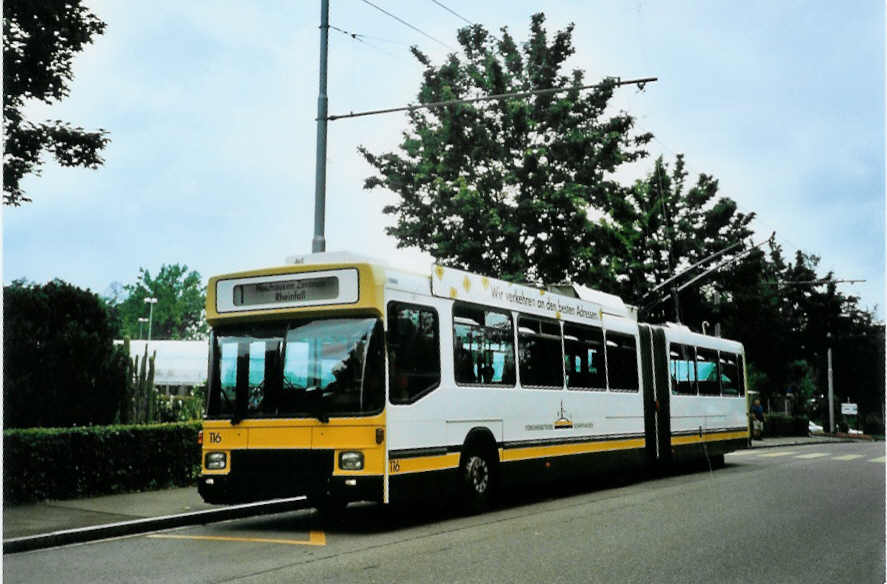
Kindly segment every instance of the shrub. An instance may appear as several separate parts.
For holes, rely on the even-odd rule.
[[[127,355],[113,346],[113,324],[104,305],[97,295],[59,280],[55,280],[44,285],[30,284],[18,281],[4,288],[4,350],[3,361],[4,389],[4,428],[52,427],[114,423],[126,384]]]
[[[806,416],[793,416],[778,414],[766,414],[764,424],[764,435],[773,437],[778,436],[807,436],[809,432],[809,418]]]
[[[18,503],[47,499],[60,499],[117,493],[192,484],[199,473],[200,449],[197,440],[200,422],[131,426],[103,426],[72,428],[39,428],[4,431],[3,484],[5,503]]]

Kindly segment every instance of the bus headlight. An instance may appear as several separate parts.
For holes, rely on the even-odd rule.
[[[205,455],[205,468],[213,470],[218,470],[226,468],[227,462],[227,456],[225,452],[210,452]]]
[[[339,468],[342,470],[362,470],[364,466],[364,456],[362,452],[356,451],[348,451],[344,452],[341,452],[339,456]]]

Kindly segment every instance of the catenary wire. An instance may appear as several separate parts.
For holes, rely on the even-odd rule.
[[[373,3],[368,0],[361,0],[361,1],[403,24],[415,31],[445,47],[452,50],[452,47],[430,35],[422,30],[411,24],[399,17]]]

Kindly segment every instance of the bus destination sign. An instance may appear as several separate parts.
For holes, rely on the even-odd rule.
[[[352,268],[343,269],[323,270],[310,272],[228,278],[220,279],[216,282],[216,310],[220,313],[266,310],[349,304],[357,303],[359,299],[359,270]]]
[[[318,278],[307,278],[235,285],[233,289],[233,302],[236,307],[262,305],[285,304],[296,302],[309,302],[334,299],[339,296],[338,278],[334,276]]]

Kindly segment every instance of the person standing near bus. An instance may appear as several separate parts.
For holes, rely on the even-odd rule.
[[[759,399],[755,399],[751,408],[752,418],[752,433],[754,439],[762,440],[764,420],[764,413]]]

